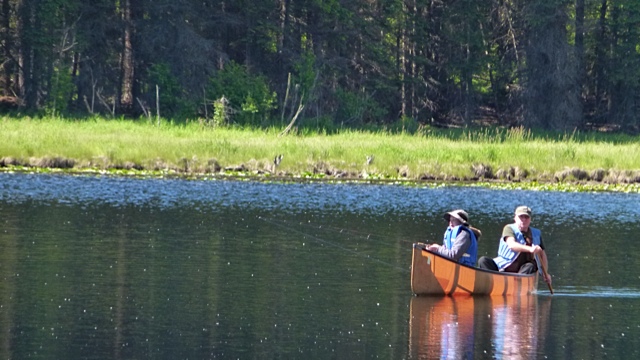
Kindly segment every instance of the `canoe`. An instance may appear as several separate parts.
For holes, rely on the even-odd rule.
[[[411,273],[411,287],[414,294],[419,295],[445,296],[472,295],[498,295],[505,296],[512,295],[516,296],[529,294],[537,290],[538,278],[538,273],[532,274],[524,274],[497,272],[464,265],[458,263],[426,249],[424,244],[416,242],[413,246],[413,255]]]

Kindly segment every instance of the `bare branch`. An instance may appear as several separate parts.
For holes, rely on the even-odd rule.
[[[105,106],[110,113],[113,118],[115,115],[115,102],[113,109],[110,106],[101,95],[101,89],[99,89],[96,93],[96,95],[101,103]]]
[[[90,114],[93,114],[93,107],[89,105],[88,100],[87,102],[87,97],[85,96],[83,96],[83,100],[85,105],[87,109]]]
[[[148,109],[146,107],[138,97],[136,97],[136,99],[142,110],[145,116],[149,119],[150,119],[150,113]]]
[[[305,106],[303,103],[304,98],[304,94],[302,97],[301,95],[300,101],[297,112],[296,113],[289,124],[279,135],[279,137],[288,134],[291,129],[294,125],[298,117],[303,110]]]

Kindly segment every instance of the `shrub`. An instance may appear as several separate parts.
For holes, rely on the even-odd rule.
[[[155,104],[156,84],[158,88],[160,108],[160,114],[165,118],[169,117],[186,118],[194,115],[196,111],[196,106],[188,100],[184,91],[177,78],[172,74],[168,65],[161,63],[159,64],[153,64],[148,71],[148,82],[150,86],[147,90],[149,107],[148,111],[156,108]]]
[[[210,79],[207,89],[207,97],[214,102],[223,98],[227,99],[229,108],[225,110],[225,114],[230,114],[228,121],[241,125],[245,125],[262,126],[267,125],[267,120],[271,114],[271,111],[276,108],[276,93],[270,90],[265,77],[258,75],[250,74],[246,67],[239,65],[232,61],[226,64],[223,69]]]
[[[365,124],[382,124],[387,114],[386,110],[369,95],[363,91],[354,92],[341,89],[337,89],[336,93],[336,97],[339,103],[337,118],[346,125],[351,126],[359,126]]]

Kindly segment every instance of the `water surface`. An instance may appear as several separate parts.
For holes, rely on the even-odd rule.
[[[230,358],[385,358],[389,359],[470,358],[530,359],[559,358],[636,358],[640,353],[640,266],[638,240],[639,194],[594,193],[559,193],[495,190],[466,187],[418,188],[381,185],[283,184],[225,181],[201,181],[17,174],[0,174],[0,357],[56,359],[154,358],[181,359]],[[441,214],[458,207],[468,210],[473,225],[483,230],[478,253],[494,256],[501,227],[512,219],[512,210],[522,203],[534,209],[533,225],[541,228],[547,248],[555,293],[552,297],[541,282],[538,294],[520,299],[450,299],[413,297],[409,288],[411,245],[413,241],[440,241],[446,225]]]

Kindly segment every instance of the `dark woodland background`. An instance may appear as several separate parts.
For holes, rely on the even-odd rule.
[[[0,104],[2,111],[84,117],[93,115],[134,118],[160,116],[178,121],[197,119],[216,125],[271,126],[296,123],[319,128],[376,126],[411,130],[425,125],[442,126],[501,125],[556,130],[620,129],[636,133],[639,126],[640,52],[640,0],[171,0],[0,0]]]

